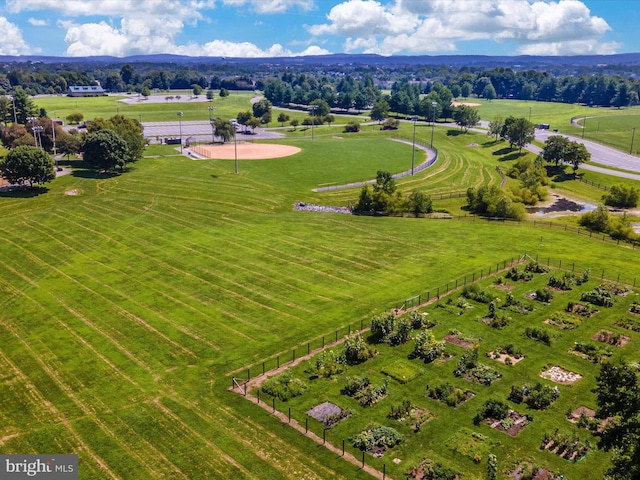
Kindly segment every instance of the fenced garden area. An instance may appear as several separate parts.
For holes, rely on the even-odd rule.
[[[395,309],[376,315],[368,324],[350,325],[330,339],[342,338],[330,345],[309,344],[303,358],[277,359],[277,369],[264,371],[258,368],[257,377],[246,383],[246,375],[257,375],[255,366],[234,381],[232,389],[307,434],[355,464],[368,467],[377,478],[421,478],[423,467],[481,477],[491,453],[499,459],[499,470],[504,478],[526,468],[547,472],[551,478],[594,478],[602,471],[602,453],[597,448],[597,438],[575,412],[594,412],[595,398],[592,390],[601,355],[638,362],[638,351],[626,345],[639,339],[632,329],[638,314],[637,290],[629,285],[594,274],[587,268],[577,273],[575,263],[563,270],[560,262],[539,262],[528,256],[517,262],[505,262],[489,276],[469,275],[470,280],[435,296],[426,295],[426,302],[407,311]],[[576,305],[583,305],[591,311],[569,329],[554,319],[576,315]],[[502,315],[510,317],[507,325],[493,326],[485,319]],[[551,296],[541,296],[542,291],[552,292]]]

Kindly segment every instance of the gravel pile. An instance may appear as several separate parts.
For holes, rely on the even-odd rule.
[[[320,212],[327,213],[331,213],[352,214],[348,207],[327,206],[314,204],[310,204],[302,202],[298,202],[294,204],[294,210],[307,211]]]

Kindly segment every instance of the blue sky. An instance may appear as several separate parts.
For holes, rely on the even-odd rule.
[[[139,54],[169,53],[198,56],[257,57],[339,53],[374,53],[383,55],[456,54],[513,55],[523,54],[544,55],[610,54],[640,51],[638,0],[4,0],[0,5],[0,31],[4,33],[0,49],[0,55],[40,55],[63,56],[111,55],[121,57]]]

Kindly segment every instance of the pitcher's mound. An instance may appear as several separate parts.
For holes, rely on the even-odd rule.
[[[301,149],[297,147],[287,145],[273,144],[247,143],[238,143],[237,146],[231,143],[220,145],[199,145],[191,147],[191,150],[205,157],[215,159],[235,159],[237,154],[237,158],[243,160],[254,160],[278,158],[293,155],[301,151]]]

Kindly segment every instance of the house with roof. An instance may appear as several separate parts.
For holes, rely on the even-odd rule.
[[[107,95],[103,88],[99,85],[92,85],[88,86],[68,86],[68,96],[73,97],[78,97],[101,96]]]

